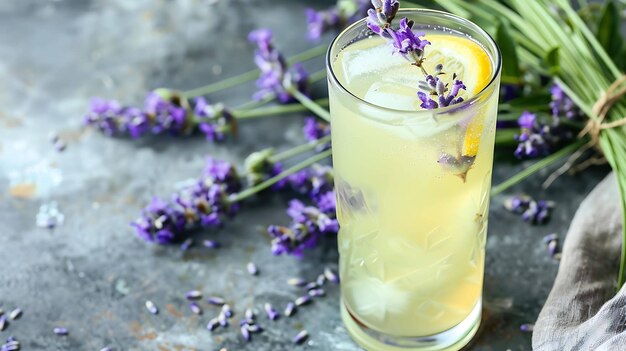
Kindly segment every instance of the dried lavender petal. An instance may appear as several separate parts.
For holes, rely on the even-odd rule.
[[[0,316],[0,332],[4,331],[8,325],[7,317],[5,315],[1,315],[3,316]]]
[[[222,307],[222,312],[227,318],[231,318],[233,315],[233,314],[232,310],[228,304],[224,304]]]
[[[207,327],[208,330],[211,331],[215,330],[220,324],[220,322],[218,318],[213,318],[208,322]]]
[[[6,341],[7,343],[10,342],[17,342],[19,343],[17,339],[13,336],[9,336]]]
[[[523,324],[521,325],[520,326],[520,330],[524,332],[532,332],[534,329],[534,324]]]
[[[253,333],[259,333],[263,332],[264,329],[260,326],[255,324],[250,324],[246,326],[248,330],[249,331]]]
[[[101,351],[112,351],[112,349],[108,347],[105,347],[100,350]]]
[[[202,298],[202,292],[201,292],[197,290],[191,290],[185,294],[186,299],[191,300],[197,300]]]
[[[249,274],[254,275],[258,275],[259,272],[257,267],[253,262],[249,262],[247,265],[247,270]]]
[[[316,280],[316,284],[319,286],[321,286],[325,284],[326,279],[324,275],[325,274],[319,274]]]
[[[328,281],[338,284],[340,280],[339,281],[339,277],[328,267],[324,269],[324,275]]]
[[[202,315],[203,312],[201,308],[197,303],[193,302],[192,301],[189,305],[190,308],[193,313],[198,315]]]
[[[310,282],[305,285],[305,289],[309,290],[318,288],[318,286],[316,282]]]
[[[294,337],[293,341],[297,344],[302,344],[308,337],[308,333],[306,330],[302,330]]]
[[[54,328],[53,331],[54,333],[60,336],[64,336],[69,334],[69,332],[67,328],[61,327],[56,327],[58,328]]]
[[[187,251],[191,246],[193,244],[193,240],[192,238],[188,238],[180,245],[180,249],[183,251]]]
[[[289,302],[286,306],[284,313],[285,316],[290,317],[295,313],[296,309],[296,307],[294,303],[293,302]]]
[[[62,152],[66,149],[67,145],[64,141],[61,140],[57,140],[57,141],[53,143],[53,145],[56,151],[61,152]]]
[[[217,249],[221,247],[221,245],[219,242],[211,240],[204,240],[203,243],[204,246],[208,248]]]
[[[296,306],[301,306],[306,305],[312,302],[311,296],[305,295],[304,296],[298,297],[294,302]]]
[[[19,344],[16,344],[8,343],[4,345],[3,344],[0,350],[3,351],[15,351],[20,350],[20,348]]]
[[[279,318],[279,315],[277,311],[273,308],[271,304],[267,303],[264,306],[268,319],[273,320],[275,320]]]
[[[227,327],[229,325],[228,320],[225,314],[223,312],[218,315],[218,320],[219,324],[223,327]]]
[[[19,319],[22,315],[22,310],[18,308],[17,308],[10,312],[9,317],[10,320],[14,320]]]
[[[305,285],[306,283],[306,281],[304,279],[300,278],[291,278],[287,280],[287,283],[292,286],[300,287]]]
[[[241,334],[244,340],[247,342],[251,340],[251,335],[249,330],[248,330],[247,326],[242,326],[240,329]]]
[[[244,318],[240,320],[239,323],[240,326],[247,325],[251,325],[255,323],[256,322],[252,319]]]
[[[544,243],[548,244],[550,242],[558,239],[558,235],[556,233],[552,233],[547,235],[543,238]]]
[[[250,320],[254,320],[256,318],[256,314],[252,309],[248,308],[245,312],[245,317]]]
[[[217,306],[221,306],[225,304],[226,303],[224,299],[220,297],[212,296],[208,298],[207,301],[209,304]]]
[[[155,314],[155,315],[159,313],[159,311],[157,307],[152,301],[149,300],[145,302],[145,305],[148,310],[151,314]]]
[[[325,292],[323,289],[319,288],[317,289],[313,289],[308,291],[309,296],[314,297],[320,297],[325,296]]]

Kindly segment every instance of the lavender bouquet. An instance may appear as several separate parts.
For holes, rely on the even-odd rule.
[[[287,211],[292,223],[285,225],[269,225],[267,233],[272,239],[272,253],[301,256],[325,237],[335,235],[339,229],[336,218],[332,168],[325,160],[331,154],[328,100],[323,96],[316,99],[310,95],[310,85],[326,76],[324,71],[307,74],[299,63],[321,57],[327,46],[321,45],[288,59],[274,46],[271,30],[260,29],[251,32],[248,39],[257,49],[253,60],[258,68],[234,77],[185,92],[162,88],[149,93],[143,107],[124,106],[114,101],[94,100],[84,122],[110,136],[139,138],[149,134],[183,136],[202,134],[212,143],[236,136],[238,128],[246,119],[309,111],[316,116],[306,118],[302,129],[307,143],[276,154],[272,149],[253,152],[240,167],[209,157],[204,171],[192,185],[174,194],[169,200],[154,199],[132,224],[139,236],[156,244],[187,243],[194,228],[216,228],[238,212],[244,200],[263,191],[278,191],[294,194]],[[425,0],[418,3],[403,1],[401,6],[441,8],[472,20],[491,33],[499,43],[504,59],[496,150],[510,153],[518,159],[539,159],[523,171],[493,188],[492,195],[501,193],[540,170],[567,159],[546,181],[546,187],[563,173],[580,170],[606,160],[618,175],[623,207],[626,212],[626,106],[625,47],[620,33],[620,11],[624,9],[624,3],[607,2],[603,7],[579,0],[575,7],[567,0],[546,1],[498,0]],[[320,40],[326,32],[340,29],[358,19],[368,16],[372,33],[389,37],[402,55],[412,55],[415,62],[420,63],[419,54],[427,44],[412,29],[412,23],[400,22],[397,30],[391,28],[391,22],[401,3],[396,0],[338,0],[335,6],[321,11],[310,9],[305,14],[309,40]],[[258,88],[250,102],[232,109],[204,97],[219,90],[255,80]],[[509,209],[532,223],[544,223],[553,205],[548,201],[537,202],[519,196],[508,203]],[[449,102],[438,84],[437,72],[431,72],[418,96],[424,109],[455,103],[456,94],[452,94]],[[626,281],[626,245],[623,245],[618,287]],[[432,100],[432,93],[440,90],[444,99]],[[464,88],[460,81],[449,92]],[[305,153],[309,157],[299,162],[293,161]]]

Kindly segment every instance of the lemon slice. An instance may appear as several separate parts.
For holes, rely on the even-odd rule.
[[[479,93],[489,83],[492,73],[492,64],[488,54],[479,44],[466,37],[450,35],[428,34],[427,39],[432,43],[425,48],[426,58],[424,66],[428,72],[434,72],[436,65],[442,64],[448,76],[441,77],[449,83],[452,79],[452,73],[456,73],[458,77],[466,85],[466,90],[459,93],[466,100]],[[479,113],[472,121],[467,128],[463,143],[463,156],[476,156],[478,151],[484,123],[484,113]]]

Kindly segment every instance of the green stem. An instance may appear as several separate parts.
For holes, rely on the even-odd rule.
[[[571,154],[587,142],[584,140],[578,140],[578,141],[565,147],[558,151],[540,160],[503,182],[491,188],[491,197],[499,194],[522,181],[538,171],[547,167],[567,156]]]
[[[244,103],[235,107],[232,112],[239,110],[253,110],[270,102],[274,100],[275,96],[273,94],[269,96],[267,96],[261,100],[251,100]]]
[[[309,142],[305,144],[300,145],[270,157],[269,160],[272,162],[278,162],[295,156],[310,150],[314,149],[320,145],[327,144],[331,140],[330,135],[321,138],[313,142]]]
[[[309,111],[310,110],[301,104],[289,104],[285,105],[278,105],[260,108],[252,109],[238,109],[231,111],[234,117],[238,119],[244,119],[285,114],[303,112]],[[328,98],[321,99],[315,100],[315,103],[321,106],[326,107],[328,106]]]
[[[243,83],[256,79],[259,74],[259,69],[254,69],[238,75],[213,83],[197,88],[186,91],[182,93],[183,97],[188,98],[205,95],[218,91],[236,86]],[[320,45],[293,56],[286,61],[290,64],[297,62],[307,61],[317,57],[325,53],[327,49],[327,45]]]
[[[330,149],[315,155],[285,170],[279,174],[273,177],[268,179],[261,183],[255,186],[248,188],[237,194],[233,194],[230,199],[230,202],[236,202],[240,201],[257,193],[270,187],[288,176],[305,168],[330,156],[332,151]]]
[[[329,122],[331,117],[329,111],[325,109],[314,101],[296,89],[294,88],[289,89],[289,90],[293,97],[306,107],[312,112],[316,114],[319,117]]]
[[[513,145],[517,144],[517,142],[514,137],[517,134],[519,134],[519,129],[517,128],[513,128],[515,129],[499,129],[496,131],[495,140],[495,144],[499,146]]]

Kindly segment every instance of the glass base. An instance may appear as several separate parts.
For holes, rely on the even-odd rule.
[[[384,334],[374,330],[370,329],[355,321],[346,308],[342,301],[341,305],[341,313],[343,321],[351,337],[362,347],[369,351],[408,351],[412,350],[419,351],[458,351],[468,344],[477,332],[481,321],[482,303],[482,299],[476,305],[465,320],[454,327],[441,333],[422,337],[401,337]]]

